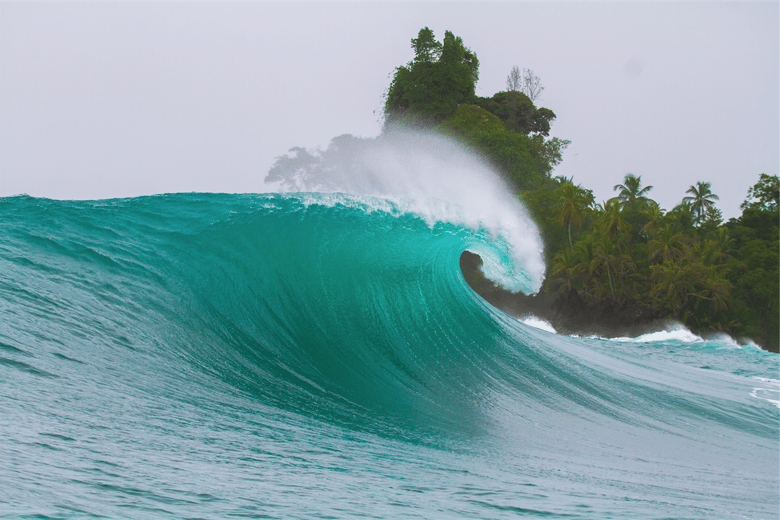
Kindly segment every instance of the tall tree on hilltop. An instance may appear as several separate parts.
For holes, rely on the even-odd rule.
[[[697,222],[701,222],[706,211],[710,208],[714,206],[714,201],[720,198],[711,191],[711,183],[699,181],[695,186],[691,186],[686,192],[692,194],[683,198],[683,202],[687,202],[691,204],[691,208],[697,216]]]
[[[462,39],[449,31],[445,32],[443,43],[437,42],[431,29],[425,27],[419,31],[418,37],[411,40],[416,57],[406,65],[396,68],[393,78],[385,97],[384,115],[386,124],[400,122],[416,124],[429,127],[438,124],[453,114],[460,104],[472,101],[475,97],[475,86],[478,79],[479,62],[476,55],[464,45]]]
[[[521,89],[523,93],[527,95],[530,100],[534,103],[540,96],[544,88],[541,84],[541,79],[533,73],[532,69],[523,69],[522,81],[522,85]]]
[[[514,65],[506,79],[506,92],[510,95],[508,107],[508,119],[514,122],[517,118],[519,95],[522,85],[522,77],[519,68]],[[516,130],[516,128],[512,128],[511,129]]]
[[[442,51],[442,44],[436,41],[433,31],[426,26],[418,32],[418,37],[411,40],[412,47],[415,51],[414,63],[425,63],[430,64],[438,61]]]
[[[522,87],[522,78],[520,70],[517,66],[513,66],[507,78],[506,82],[507,92],[520,92]]]

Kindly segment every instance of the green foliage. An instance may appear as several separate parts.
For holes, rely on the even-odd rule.
[[[738,290],[737,292],[744,302],[740,332],[760,339],[762,343],[773,346],[777,349],[780,332],[780,309],[778,304],[780,280],[780,249],[779,230],[780,213],[777,202],[778,177],[761,174],[760,181],[748,191],[748,197],[742,205],[743,213],[741,217],[730,221],[728,227],[734,239],[732,244],[737,253],[731,278]]]
[[[641,183],[641,176],[637,177],[630,173],[626,173],[623,184],[615,185],[613,189],[619,192],[617,199],[622,203],[624,207],[634,206],[638,203],[642,203],[646,204],[649,200],[646,195],[653,187],[649,186],[640,189]]]
[[[770,211],[776,211],[780,205],[780,180],[777,175],[770,176],[764,173],[762,173],[757,184],[750,188],[748,192],[748,197],[740,206],[741,209],[756,209]]]
[[[427,127],[434,126],[453,114],[460,104],[473,101],[476,83],[478,79],[479,62],[476,55],[464,45],[462,39],[453,35],[450,31],[446,31],[443,43],[436,41],[432,30],[426,27],[420,30],[417,38],[412,39],[412,47],[415,51],[415,58],[406,65],[397,68],[386,95],[384,111],[386,125],[400,122]]]
[[[676,230],[686,233],[694,233],[694,225],[696,217],[692,205],[688,202],[683,201],[667,213],[666,219]]]
[[[436,41],[433,31],[426,26],[418,32],[418,37],[411,40],[413,49],[415,50],[415,54],[414,63],[433,63],[439,60],[442,50],[442,44]]]
[[[498,117],[475,105],[464,104],[457,109],[454,114],[438,127],[439,131],[455,136],[473,147],[491,160],[497,169],[505,174],[507,180],[519,191],[539,188],[549,181],[548,173],[551,169],[543,148],[544,142],[540,143],[527,136],[508,130]]]
[[[540,135],[535,135],[530,138],[544,161],[544,172],[548,177],[551,173],[553,168],[562,162],[562,153],[567,148],[571,141],[554,137],[546,140]]]
[[[555,192],[558,202],[556,207],[557,211],[555,219],[558,223],[562,224],[567,227],[570,248],[573,250],[571,228],[572,224],[578,226],[582,225],[587,210],[591,207],[594,202],[594,197],[591,191],[583,189],[581,186],[576,186],[571,182],[563,182]]]
[[[574,291],[591,306],[608,301],[643,309],[653,309],[655,317],[677,319],[695,330],[721,330],[736,336],[750,336],[764,346],[777,350],[779,329],[780,248],[778,226],[780,220],[775,179],[762,174],[760,182],[749,191],[742,216],[723,226],[721,213],[714,205],[709,183],[701,182],[687,190],[690,196],[668,213],[646,196],[649,187],[641,188],[640,178],[627,175],[623,184],[614,186],[621,194],[597,206],[584,220],[586,224],[584,231],[570,242],[560,239],[548,243],[552,249],[547,286],[548,291]],[[569,214],[565,200],[574,198],[572,182],[561,178],[560,186],[554,190],[545,188],[523,198],[530,204],[539,206],[538,213],[554,211],[557,218],[542,219],[543,227],[558,226],[558,236],[574,223],[576,213]],[[538,202],[552,199],[558,202],[545,205]],[[555,229],[550,229],[546,233],[555,237]]]
[[[546,187],[535,190],[528,190],[521,193],[519,197],[537,225],[545,245],[546,264],[551,265],[555,253],[565,248],[568,244],[566,230],[555,221],[556,207],[559,202],[553,190]]]
[[[552,110],[545,108],[536,108],[530,98],[524,93],[517,91],[509,91],[496,93],[492,98],[476,97],[475,104],[497,116],[510,130],[527,135],[533,133],[537,133],[548,137],[551,123],[557,117]]]
[[[696,215],[696,222],[701,223],[707,210],[713,207],[715,201],[720,198],[711,191],[711,183],[699,181],[695,186],[691,186],[686,192],[692,195],[684,197],[683,202],[691,203],[691,208]]]
[[[613,198],[599,205],[599,231],[611,240],[615,240],[627,234],[630,229],[630,224],[625,220],[622,206],[618,198]]]

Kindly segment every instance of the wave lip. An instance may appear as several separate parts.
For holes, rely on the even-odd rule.
[[[299,181],[287,187],[294,192],[341,193],[390,201],[402,211],[417,214],[432,226],[439,222],[446,222],[488,232],[505,250],[505,254],[495,255],[492,250],[473,251],[483,257],[483,270],[486,276],[511,291],[538,292],[544,277],[543,245],[537,229],[526,210],[494,169],[474,152],[451,138],[417,131],[399,129],[374,139],[359,139],[349,136],[334,139],[329,148],[308,162],[298,163],[294,175]]]

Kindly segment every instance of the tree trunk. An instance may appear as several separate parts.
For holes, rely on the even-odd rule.
[[[613,301],[615,300],[615,296],[614,291],[612,280],[610,272],[609,264],[608,260],[605,259],[607,270],[609,283],[612,297]]]

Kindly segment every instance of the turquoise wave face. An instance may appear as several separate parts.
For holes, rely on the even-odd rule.
[[[516,242],[494,231],[430,215],[457,215],[458,211],[413,211],[401,201],[330,194],[248,195],[183,194],[108,201],[74,202],[18,197],[0,200],[0,408],[0,432],[8,448],[0,451],[0,514],[63,516],[284,516],[497,517],[567,515],[594,517],[772,517],[778,509],[778,356],[725,340],[684,342],[674,335],[622,341],[564,337],[531,328],[485,304],[465,283],[459,269],[459,255],[467,249],[480,253],[496,276],[533,291],[535,281],[525,271]]]

